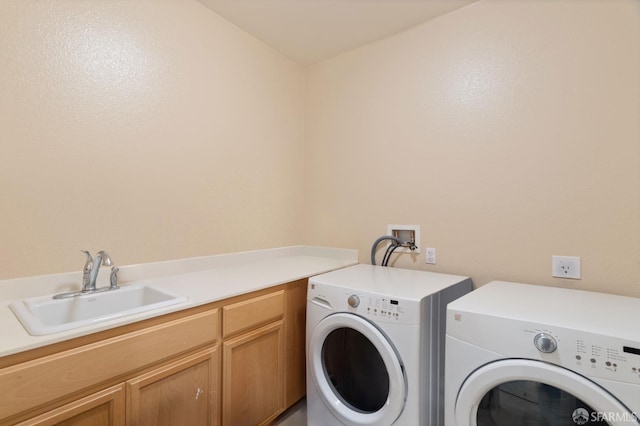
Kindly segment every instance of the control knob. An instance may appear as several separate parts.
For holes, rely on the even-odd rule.
[[[355,294],[353,294],[349,296],[348,301],[349,306],[353,307],[354,308],[358,307],[360,303],[360,298]]]
[[[538,333],[534,338],[534,344],[537,349],[541,352],[546,353],[553,353],[557,348],[557,342],[555,338],[549,334],[545,333]]]

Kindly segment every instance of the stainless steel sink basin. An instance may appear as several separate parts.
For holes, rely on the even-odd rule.
[[[63,331],[144,312],[168,306],[186,301],[187,297],[173,294],[147,286],[125,286],[117,290],[83,295],[66,299],[54,299],[50,296],[42,296],[11,302],[10,307],[28,332],[32,335],[44,335]]]

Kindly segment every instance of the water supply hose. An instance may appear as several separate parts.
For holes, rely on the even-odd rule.
[[[372,265],[376,265],[375,258],[375,252],[377,247],[379,243],[385,240],[389,240],[393,241],[399,245],[401,246],[405,244],[405,242],[398,238],[391,236],[386,235],[378,238],[373,244],[371,250],[371,263]],[[381,266],[385,266],[387,265],[383,265]],[[384,263],[384,258],[383,261]],[[388,263],[388,258],[387,261]]]

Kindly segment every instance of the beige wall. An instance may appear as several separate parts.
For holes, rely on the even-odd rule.
[[[421,225],[423,247],[437,248],[437,265],[424,265],[424,256],[397,255],[397,266],[468,275],[480,286],[492,278],[640,296],[640,7],[636,1],[483,1],[426,23],[407,32],[313,66],[308,73],[306,144],[307,206],[305,223],[308,243],[360,249],[360,262],[368,262],[371,244],[392,223]],[[551,255],[582,256],[582,281],[551,279]]]
[[[195,1],[32,1],[8,0],[0,2],[0,200],[0,278],[80,270],[85,259],[79,250],[107,250],[118,264],[130,264],[300,243],[304,122],[304,69],[234,27]]]
[[[83,262],[79,249],[108,250],[120,265],[301,243],[358,248],[361,262],[368,262],[371,243],[392,223],[422,225],[422,246],[437,247],[438,265],[424,265],[423,256],[397,256],[396,266],[470,275],[478,285],[495,278],[640,296],[640,114],[639,6],[634,0],[538,2],[483,1],[393,37],[303,70],[193,1],[6,1],[0,2],[0,219],[0,278],[79,270]],[[582,256],[582,281],[551,279],[550,258],[553,254]]]

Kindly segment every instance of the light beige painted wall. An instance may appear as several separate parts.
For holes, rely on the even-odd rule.
[[[31,1],[7,0],[0,2],[0,150],[0,279],[79,270],[85,261],[80,249],[105,250],[121,265],[294,244],[300,243],[303,160],[305,70],[225,21],[196,1],[178,0],[109,2],[89,0]]]
[[[83,262],[79,249],[108,250],[119,265],[301,243],[359,248],[361,262],[368,262],[371,243],[385,232],[387,223],[421,224],[423,245],[438,248],[438,264],[428,267],[421,256],[398,256],[397,266],[471,275],[478,286],[496,278],[640,296],[640,108],[639,7],[632,1],[556,2],[484,1],[425,24],[410,31],[303,70],[191,0],[112,2],[84,1],[28,2],[0,1],[0,129],[0,278],[79,270]],[[550,279],[551,254],[582,256],[582,281]]]
[[[437,265],[425,265],[423,254],[396,256],[396,266],[468,275],[479,285],[497,279],[640,296],[640,7],[636,1],[498,1],[483,1],[441,17],[399,35],[315,65],[308,72],[306,145],[307,197],[305,222],[308,243],[360,249],[360,262],[368,262],[372,241],[386,232],[386,224],[421,224],[422,246],[437,248]],[[551,278],[551,255],[581,256],[583,280],[576,281]]]

